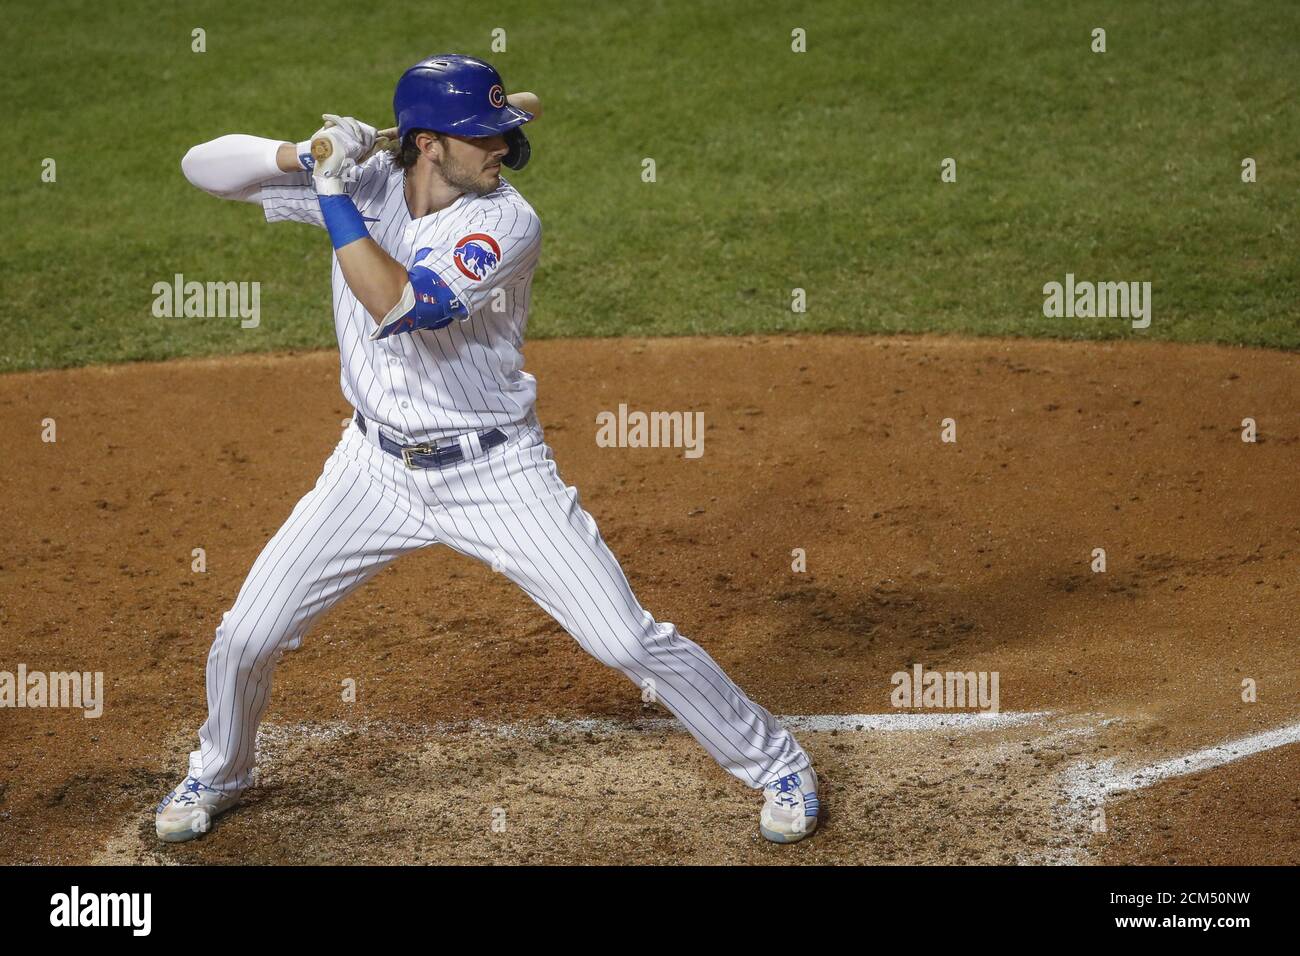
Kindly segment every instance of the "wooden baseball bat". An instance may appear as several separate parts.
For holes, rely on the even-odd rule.
[[[528,90],[507,95],[507,102],[515,107],[531,114],[535,120],[542,116],[542,105],[538,95]],[[378,152],[391,146],[398,140],[398,129],[394,127],[378,131],[374,145],[358,160],[358,164],[363,163]],[[327,139],[313,141],[312,150],[318,161],[329,156],[331,147]],[[323,143],[324,154],[317,154],[317,143]]]

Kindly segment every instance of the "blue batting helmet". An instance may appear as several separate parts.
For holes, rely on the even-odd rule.
[[[530,148],[521,126],[533,119],[533,114],[509,105],[499,72],[488,63],[475,57],[456,54],[440,54],[426,58],[405,71],[396,86],[393,103],[399,138],[404,141],[409,131],[421,129],[467,137],[482,137],[504,134],[510,150],[503,162],[508,168],[521,169],[529,159]]]

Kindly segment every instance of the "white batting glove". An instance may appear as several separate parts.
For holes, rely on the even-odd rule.
[[[344,117],[333,114],[323,114],[324,125],[308,139],[296,145],[296,151],[302,166],[307,170],[312,170],[315,162],[311,154],[310,144],[331,129],[341,137],[337,142],[349,159],[359,163],[372,152],[376,140],[377,132],[375,128],[351,117]]]
[[[326,127],[317,133],[309,143],[309,152],[313,162],[312,169],[313,184],[318,195],[337,195],[345,192],[344,185],[356,179],[359,169],[347,153],[348,135],[338,127]]]
[[[346,151],[349,158],[357,163],[373,147],[377,133],[376,128],[351,117],[345,117],[334,114],[323,114],[322,118],[325,122],[325,128],[336,128],[347,136]]]

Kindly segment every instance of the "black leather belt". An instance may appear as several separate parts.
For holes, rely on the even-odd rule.
[[[380,430],[377,435],[381,449],[387,453],[401,459],[408,468],[443,468],[465,460],[465,455],[458,440],[454,439],[443,445],[425,444],[404,446],[390,439]],[[499,427],[477,433],[481,448],[485,451],[507,442],[507,436]],[[367,422],[358,411],[355,418],[362,435],[367,433]]]

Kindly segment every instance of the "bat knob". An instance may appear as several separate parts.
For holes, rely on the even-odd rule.
[[[312,140],[311,145],[311,152],[314,159],[319,163],[329,158],[333,152],[333,142],[327,137],[323,136]]]

